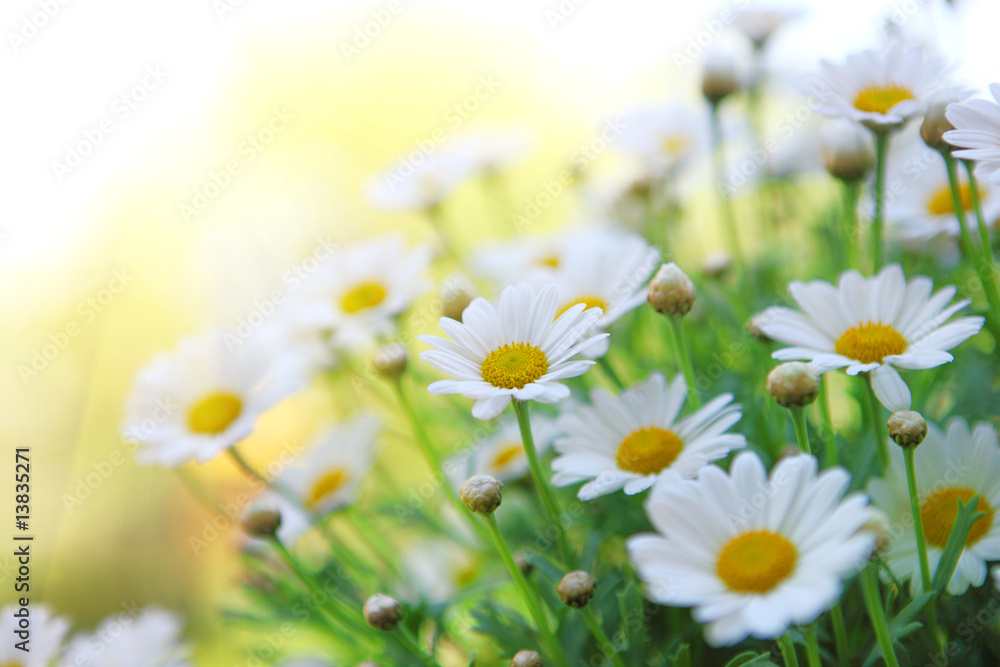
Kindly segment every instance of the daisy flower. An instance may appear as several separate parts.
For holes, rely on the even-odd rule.
[[[787,22],[801,14],[801,10],[791,7],[770,6],[772,7],[749,7],[739,10],[734,17],[734,23],[738,30],[748,37],[757,49],[762,48],[774,33]]]
[[[409,154],[398,159],[395,165],[370,182],[368,188],[368,199],[374,205],[383,209],[401,211],[424,211],[440,205],[448,196],[480,171],[482,167],[475,152],[462,142],[435,146],[429,153],[423,149],[415,149]]]
[[[604,331],[622,316],[646,302],[646,284],[660,263],[660,252],[637,235],[610,230],[594,230],[576,235],[567,240],[560,264],[551,270],[536,270],[527,280],[541,287],[550,283],[558,284],[560,297],[558,312],[563,313],[573,305],[584,304],[589,308],[600,308],[604,313],[595,325],[595,330]],[[596,358],[606,355],[608,346],[606,341],[595,345],[587,351],[586,356]]]
[[[889,183],[900,184],[893,191],[893,196],[886,199],[885,214],[886,222],[895,228],[903,240],[927,241],[939,235],[957,238],[961,233],[955,210],[946,167],[938,152],[927,147],[922,142],[911,141],[890,162],[887,178]],[[969,228],[974,228],[977,223],[973,208],[971,187],[967,175],[959,173],[961,209]],[[1000,213],[1000,201],[993,188],[984,188],[981,184],[978,189],[979,198],[987,219],[994,220]]]
[[[810,624],[837,601],[842,589],[841,580],[865,564],[874,546],[874,533],[860,530],[873,515],[863,494],[844,497],[851,476],[842,468],[830,468],[817,475],[817,460],[808,454],[781,458],[769,477],[758,455],[748,452],[737,455],[728,474],[716,466],[707,466],[696,480],[677,479],[671,484],[657,484],[645,506],[648,516],[659,534],[639,534],[626,540],[630,558],[647,587],[647,596],[660,604],[691,607],[694,620],[706,624],[706,640],[716,646],[735,644],[748,636],[763,639],[779,638],[792,624]]]
[[[566,435],[556,440],[555,447],[559,455],[552,463],[554,486],[565,486],[588,480],[578,493],[580,500],[589,500],[622,489],[630,496],[650,488],[666,471],[673,471],[687,477],[695,477],[706,465],[747,444],[744,435],[726,433],[742,416],[740,405],[732,403],[732,394],[721,395],[693,414],[678,420],[688,392],[683,375],[677,375],[668,388],[663,373],[652,373],[646,381],[615,396],[600,388],[591,391],[591,406],[584,406],[559,416],[558,427]]]
[[[949,105],[946,112],[946,117],[956,128],[945,133],[943,138],[950,144],[961,149],[953,152],[954,157],[965,160],[974,160],[976,164],[976,174],[996,185],[1000,185],[1000,83],[990,83],[989,90],[995,101],[975,99]]]
[[[948,588],[952,595],[961,595],[971,586],[983,586],[987,573],[986,562],[1000,559],[1000,478],[1000,442],[993,426],[984,422],[976,424],[972,431],[963,419],[957,418],[949,423],[945,434],[934,424],[928,424],[927,436],[914,452],[915,473],[920,499],[920,511],[926,538],[930,572],[935,572],[957,515],[957,500],[966,502],[976,494],[980,496],[978,510],[986,514],[974,523]],[[889,567],[898,579],[911,578],[911,591],[915,595],[922,591],[916,536],[913,524],[902,449],[893,445],[890,454],[892,464],[888,478],[871,480],[867,488],[873,504],[888,514],[896,530],[886,555]]]
[[[532,142],[528,132],[520,128],[495,129],[472,131],[452,138],[447,148],[456,152],[463,152],[467,156],[470,177],[485,174],[497,173],[517,162],[529,152]]]
[[[391,332],[394,318],[402,314],[416,299],[431,287],[426,273],[431,257],[429,245],[407,249],[402,238],[392,235],[358,242],[348,247],[337,248],[333,261],[325,262],[300,293],[298,316],[306,325],[332,332],[330,342],[336,348],[359,351],[373,344],[377,337]]]
[[[844,117],[878,131],[896,129],[921,112],[928,97],[943,84],[948,67],[944,60],[937,57],[926,59],[920,49],[908,48],[900,43],[881,49],[871,49],[848,56],[844,65],[835,65],[824,59],[821,74],[809,91],[823,103],[815,109],[821,114],[833,117]]]
[[[52,663],[62,650],[63,641],[70,627],[67,621],[59,617],[55,617],[47,607],[31,605],[30,610],[30,640],[27,645],[30,651],[21,651],[16,645],[24,639],[16,633],[24,629],[19,627],[19,618],[14,615],[21,609],[16,604],[4,605],[0,613],[0,632],[4,638],[0,645],[0,665],[11,665],[15,667],[46,667]]]
[[[558,380],[581,376],[595,361],[571,359],[609,335],[598,334],[580,341],[581,336],[591,329],[602,316],[601,309],[578,304],[557,315],[558,287],[551,285],[539,291],[529,284],[521,284],[504,289],[496,307],[484,298],[476,298],[464,312],[462,323],[441,317],[440,326],[454,341],[424,334],[418,338],[435,349],[421,352],[421,359],[455,378],[433,382],[428,389],[433,394],[458,393],[476,401],[472,409],[473,416],[484,421],[498,416],[512,400],[554,403],[569,396],[571,390]]]
[[[512,275],[534,274],[554,270],[564,263],[567,249],[566,235],[536,236],[531,234],[498,241],[492,241],[477,248],[471,256],[470,265],[478,276],[490,281],[499,290],[508,286]]]
[[[708,121],[704,114],[696,113],[679,103],[671,102],[640,107],[622,115],[623,129],[617,141],[619,149],[636,158],[643,167],[647,178],[659,179],[670,176],[699,156],[706,154],[709,141]]]
[[[260,333],[237,346],[232,346],[223,331],[211,330],[203,334],[183,338],[172,352],[160,352],[136,374],[125,408],[125,415],[121,428],[123,438],[138,445],[136,460],[141,464],[158,464],[175,468],[193,458],[199,463],[205,463],[223,451],[248,437],[253,431],[257,417],[306,383],[297,359],[285,355],[282,348]]]
[[[794,346],[776,351],[772,357],[779,360],[809,360],[822,372],[844,367],[849,376],[870,371],[871,385],[879,401],[890,411],[909,409],[912,394],[895,368],[915,370],[933,368],[953,360],[949,350],[979,332],[984,322],[984,317],[963,317],[947,322],[955,313],[972,303],[967,299],[949,305],[958,290],[953,286],[944,287],[932,295],[933,281],[920,275],[908,283],[898,263],[884,267],[876,277],[866,278],[853,269],[842,273],[837,286],[821,280],[804,283],[796,280],[789,285],[790,293],[803,312],[784,307],[770,307],[760,317],[759,328],[772,340]]]
[[[484,442],[476,447],[465,450],[445,462],[443,468],[455,488],[459,489],[466,480],[475,475],[488,475],[504,482],[521,478],[529,473],[529,462],[524,450],[518,423],[513,419],[505,419],[500,421],[495,432]],[[530,421],[536,451],[541,455],[549,448],[558,431],[553,420],[541,415],[530,415]]]
[[[181,620],[173,613],[153,608],[146,608],[134,616],[124,612],[105,619],[93,632],[76,635],[68,644],[61,665],[86,665],[90,667],[129,667],[140,664],[144,667],[180,667],[190,665],[187,648],[180,640]]]
[[[451,540],[437,539],[422,539],[406,546],[403,552],[403,568],[410,576],[407,585],[412,586],[419,595],[434,603],[440,603],[449,601],[475,581],[485,568],[481,557]]]

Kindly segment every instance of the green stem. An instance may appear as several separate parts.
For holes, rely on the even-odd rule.
[[[872,275],[878,274],[884,262],[883,236],[884,230],[883,216],[884,200],[884,185],[889,139],[889,131],[874,131],[876,152],[875,197],[875,217],[873,221],[872,236]]]
[[[887,667],[899,667],[889,632],[876,573],[876,568],[873,564],[864,569],[861,575],[861,581],[866,607]]]
[[[611,364],[606,354],[597,360],[598,361],[598,365],[602,370],[619,390],[625,389],[625,385]]]
[[[1000,287],[998,283],[997,274],[988,227],[982,211],[978,185],[971,162],[965,161],[966,170],[968,174],[971,198],[977,219],[980,238],[980,244],[979,248],[981,263],[978,271],[991,311],[991,330],[995,338],[1000,331]],[[1000,348],[1000,338],[997,338],[995,347]]]
[[[786,667],[798,667],[798,660],[795,647],[788,633],[786,633],[780,637],[777,641]]]
[[[825,451],[825,463],[827,467],[836,466],[839,462],[836,441],[836,434],[833,426],[830,409],[827,385],[827,375],[823,374],[820,378],[819,409],[820,413],[822,430],[823,444]]]
[[[547,477],[543,469],[534,444],[530,423],[528,402],[513,399],[513,406],[518,422],[525,452],[528,458],[533,482],[548,514],[550,523],[554,526],[557,538],[557,543],[561,559],[566,566],[572,568],[575,563],[565,530],[560,518],[561,514]]]
[[[871,385],[871,378],[866,376],[863,380],[868,393],[873,432],[876,442],[876,450],[883,473],[888,472],[890,463],[888,444],[888,428],[886,422],[883,418],[883,409]]]
[[[842,194],[842,199],[844,211],[844,221],[843,232],[847,240],[847,256],[848,268],[859,268],[858,248],[859,238],[857,215],[857,207],[860,194],[860,181],[853,181],[843,183]]]
[[[725,171],[725,155],[724,140],[720,117],[717,104],[712,104],[711,109],[711,122],[713,139],[715,176],[721,217],[725,228],[724,231],[728,239],[730,248],[738,274],[737,278],[742,279],[746,274],[746,266],[741,250],[733,208],[729,195],[724,189],[726,176]]]
[[[411,425],[418,446],[440,485],[444,489],[445,495],[462,516],[467,517],[469,524],[484,544],[489,542],[489,538],[480,524],[471,517],[451,483],[442,472],[441,460],[431,442],[428,434],[405,390],[402,376],[391,382],[399,402],[403,408]]]
[[[836,653],[836,659],[838,667],[844,667],[848,664],[849,648],[847,637],[846,624],[839,599],[834,605],[830,612],[834,634]]]
[[[354,508],[347,508],[343,513],[351,525],[362,538],[386,568],[390,572],[398,579],[403,580],[403,574],[393,549],[377,531],[372,529],[370,523],[360,516]]]
[[[393,636],[411,653],[419,657],[423,663],[429,667],[441,667],[439,663],[421,647],[417,641],[401,623],[394,631]]]
[[[802,407],[793,406],[788,409],[794,426],[799,451],[806,454],[812,454],[808,433],[808,428],[805,413]]]
[[[817,629],[818,621],[811,624],[805,628],[806,648],[807,660],[809,667],[822,667],[818,643]]]
[[[955,161],[947,152],[940,153],[945,163],[948,176],[953,206],[960,231],[959,244],[966,261],[971,263],[974,268],[978,268],[979,256],[968,228],[966,213],[961,197],[961,188]]]
[[[617,667],[627,667],[601,626],[593,611],[588,607],[584,607],[580,611],[595,638],[605,654],[612,662]]]
[[[568,663],[556,638],[549,626],[547,619],[534,591],[532,590],[508,548],[493,514],[481,515],[490,534],[498,552],[517,588],[524,603],[527,607],[538,628],[541,638],[552,658],[565,667]]]
[[[929,592],[933,589],[922,517],[920,509],[920,500],[916,480],[914,460],[915,447],[905,447],[904,456],[911,511],[913,519],[917,542],[920,567],[921,580],[924,592]]]
[[[668,316],[670,336],[676,355],[677,361],[684,375],[688,389],[688,395],[687,399],[695,410],[701,408],[701,401],[692,363],[683,320],[683,316]]]

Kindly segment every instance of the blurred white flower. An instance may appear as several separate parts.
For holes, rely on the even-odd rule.
[[[706,114],[696,112],[677,102],[643,106],[622,114],[623,129],[616,144],[621,150],[637,158],[644,169],[644,177],[652,179],[658,179],[670,177],[698,157],[706,155],[709,144],[708,118]]]
[[[18,624],[24,617],[14,616],[22,609],[19,605],[7,604],[0,611],[0,633],[3,637],[0,647],[0,665],[11,665],[15,667],[48,667],[61,652],[64,639],[70,628],[69,622],[62,618],[54,616],[48,607],[34,603],[27,607],[27,621],[30,625],[27,637],[16,634],[26,629]],[[16,645],[26,639],[28,640],[25,646],[27,650],[23,651]]]
[[[953,152],[954,157],[976,162],[976,174],[988,180],[995,185],[1000,185],[1000,83],[991,83],[989,89],[995,101],[976,99],[950,105],[945,113],[947,118],[956,128],[945,133],[944,138],[947,142],[961,149]]]
[[[402,551],[404,570],[412,577],[409,582],[418,594],[434,602],[439,603],[454,599],[455,595],[473,583],[483,570],[483,564],[480,557],[454,541],[441,539],[421,539],[406,546]]]
[[[513,419],[501,419],[493,434],[484,442],[475,447],[460,452],[445,462],[443,468],[456,490],[468,479],[475,475],[487,475],[502,481],[514,480],[526,476],[529,471],[529,462],[524,450],[518,423]],[[535,447],[540,456],[548,449],[556,435],[557,431],[553,420],[543,415],[531,414],[530,419]]]
[[[68,644],[61,663],[67,665],[85,665],[93,667],[185,667],[191,664],[188,658],[189,651],[180,638],[182,623],[177,614],[154,608],[146,608],[135,616],[123,613],[106,618],[93,632],[75,636]]]
[[[738,10],[734,17],[734,23],[737,28],[750,39],[757,48],[762,48],[776,31],[782,26],[802,13],[799,9],[792,7],[770,6],[762,7],[748,7]]]
[[[123,438],[137,444],[136,461],[142,464],[158,464],[173,467],[180,466],[192,458],[202,464],[251,435],[257,417],[306,383],[300,361],[262,332],[235,346],[222,331],[211,330],[202,334],[181,339],[174,351],[157,353],[134,377],[132,389],[126,401],[125,416],[121,426]]]

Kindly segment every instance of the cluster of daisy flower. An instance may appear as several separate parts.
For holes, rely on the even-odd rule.
[[[997,438],[1000,307],[992,232],[1000,211],[1000,84],[989,87],[997,103],[973,98],[951,79],[949,63],[900,37],[797,82],[831,121],[796,142],[823,159],[786,161],[757,175],[752,189],[727,188],[734,145],[759,146],[774,78],[763,57],[772,38],[797,12],[746,8],[735,23],[753,49],[755,70],[748,75],[718,53],[706,56],[700,105],[665,100],[623,113],[625,130],[614,148],[620,172],[577,174],[572,187],[582,222],[546,234],[506,235],[465,248],[449,215],[451,198],[461,189],[481,188],[505,219],[514,204],[507,172],[533,145],[519,129],[454,137],[416,165],[406,157],[371,182],[372,204],[415,216],[427,238],[417,243],[395,234],[342,243],[267,323],[243,338],[222,327],[184,339],[139,371],[126,404],[122,433],[137,444],[137,462],[178,468],[190,486],[201,485],[191,468],[224,455],[263,490],[243,507],[247,624],[265,633],[270,619],[289,619],[308,631],[316,664],[462,666],[690,665],[849,664],[996,664],[999,633],[994,613],[974,639],[953,643],[962,620],[1000,595],[987,572],[1000,557],[1000,443]],[[338,398],[335,419],[319,428],[295,459],[274,467],[245,445],[259,417],[304,388],[322,384]],[[705,185],[696,165],[711,156],[719,225],[727,250],[706,254],[701,269],[677,240],[687,234],[690,195]],[[296,648],[271,652],[274,664],[315,664]]]

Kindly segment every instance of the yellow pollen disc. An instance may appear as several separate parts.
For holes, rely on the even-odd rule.
[[[22,667],[21,663],[8,662],[1,665],[0,666],[1,667]]]
[[[329,471],[317,479],[313,485],[309,495],[306,500],[306,504],[311,508],[315,508],[318,505],[326,498],[333,494],[342,488],[349,478],[348,474],[344,469],[336,468]]]
[[[655,474],[667,467],[674,461],[683,449],[684,443],[677,435],[668,430],[657,427],[649,427],[636,430],[627,436],[617,448],[616,463],[621,470],[643,474]]]
[[[687,146],[687,140],[683,137],[672,136],[664,139],[661,144],[661,149],[663,153],[671,157],[675,157],[681,154]]]
[[[457,569],[454,574],[455,582],[459,587],[463,588],[473,582],[477,575],[479,570],[475,563],[472,563]]]
[[[785,536],[766,530],[761,530],[744,533],[730,540],[722,550],[716,564],[716,574],[732,592],[762,594],[770,591],[791,575],[794,570],[798,555],[795,547]]]
[[[508,389],[520,389],[542,377],[548,371],[548,361],[546,355],[538,348],[532,345],[524,343],[511,343],[502,346],[491,353],[483,362],[481,372],[484,380],[496,387]]]
[[[921,503],[920,512],[927,541],[930,544],[943,549],[946,545],[958,513],[958,500],[967,503],[976,493],[973,489],[962,487],[948,487],[934,492]],[[994,511],[984,499],[980,497],[977,510],[986,514],[973,524],[966,542],[966,546],[971,546],[980,540],[989,530],[993,524]]]
[[[586,308],[584,309],[597,308],[601,308],[603,312],[607,312],[607,303],[603,298],[593,295],[586,295],[578,298],[565,306],[556,314],[556,319],[572,307],[578,304],[584,304]]]
[[[861,111],[884,114],[897,104],[906,100],[914,99],[914,94],[908,87],[895,84],[869,86],[861,90],[857,95],[854,101],[854,107]]]
[[[340,303],[341,310],[348,314],[353,314],[360,311],[377,306],[384,300],[387,294],[386,290],[382,284],[374,281],[361,283],[356,285],[341,296]]]
[[[558,268],[560,264],[560,260],[558,256],[553,255],[538,259],[539,264],[552,268]]]
[[[927,208],[930,213],[934,215],[953,215],[955,211],[950,187],[946,186],[937,191],[927,202]],[[973,209],[972,192],[970,184],[962,184],[959,189],[960,201],[963,211],[969,211]],[[977,193],[981,199],[983,196],[982,188],[977,188]]]
[[[866,364],[880,362],[887,356],[902,354],[908,347],[908,343],[904,337],[890,325],[868,321],[853,327],[844,332],[837,340],[835,344],[836,353]]]
[[[205,396],[193,406],[188,414],[188,427],[194,433],[216,435],[224,431],[241,414],[243,405],[242,400],[235,395],[225,392],[217,392]]]
[[[498,469],[503,467],[514,460],[524,456],[524,450],[522,445],[518,443],[515,443],[502,447],[492,462],[492,467]]]

